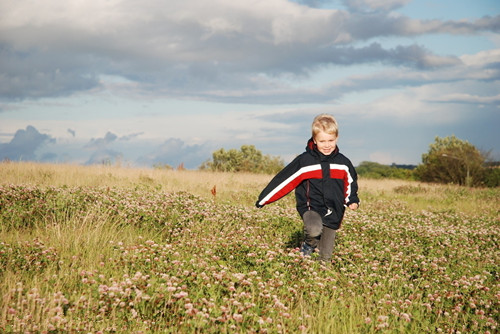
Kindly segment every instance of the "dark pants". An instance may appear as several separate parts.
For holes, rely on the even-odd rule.
[[[331,261],[332,256],[335,245],[336,230],[327,227],[323,225],[321,216],[316,211],[308,211],[303,215],[305,242],[301,250],[304,255],[310,255],[315,248],[318,248],[320,260],[327,261]]]

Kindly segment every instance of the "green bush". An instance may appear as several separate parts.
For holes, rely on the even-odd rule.
[[[283,160],[278,157],[274,157],[269,155],[264,155],[252,145],[242,145],[239,151],[235,149],[226,150],[222,148],[212,153],[212,160],[207,161],[200,166],[201,170],[219,171],[226,172],[246,172],[257,173],[274,174],[281,170],[284,166]]]
[[[500,185],[500,168],[496,167],[498,168],[488,168],[485,170],[484,177],[484,185],[488,187],[499,187]]]
[[[416,174],[420,180],[426,182],[449,183],[470,186],[481,186],[484,182],[484,173],[486,157],[473,145],[466,141],[461,140],[454,136],[444,138],[436,137],[435,142],[429,145],[429,152],[422,155],[422,164],[417,167]]]

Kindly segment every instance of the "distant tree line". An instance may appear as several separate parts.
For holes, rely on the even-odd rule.
[[[357,173],[362,177],[377,179],[390,178],[394,179],[415,180],[438,183],[450,183],[467,186],[475,186],[496,187],[500,186],[500,167],[498,162],[492,162],[489,158],[489,153],[480,152],[474,145],[453,136],[442,138],[436,137],[435,142],[429,145],[429,152],[422,154],[422,164],[416,165],[385,165],[374,162],[365,161],[360,163],[356,168]],[[212,153],[212,159],[205,162],[200,166],[201,170],[229,172],[244,172],[274,174],[281,170],[285,165],[282,159],[268,155],[264,155],[252,145],[242,145],[239,151],[235,149],[226,150],[222,148]]]
[[[398,165],[394,164],[390,165],[385,165],[375,162],[363,161],[356,168],[358,175],[368,178],[377,179],[391,178],[394,179],[415,180],[416,176],[413,170],[417,167],[413,165]]]

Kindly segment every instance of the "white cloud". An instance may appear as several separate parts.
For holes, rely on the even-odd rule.
[[[487,66],[491,64],[498,64],[500,61],[500,48],[495,49],[478,52],[477,54],[467,54],[460,57],[466,66],[473,67],[482,67]]]
[[[447,94],[435,99],[434,101],[439,102],[462,103],[479,104],[483,104],[487,105],[488,104],[494,105],[500,108],[500,95],[490,96],[483,96],[473,95],[465,93],[455,93],[453,94]]]

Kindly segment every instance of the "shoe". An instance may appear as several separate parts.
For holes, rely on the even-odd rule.
[[[316,248],[311,246],[305,242],[304,241],[300,250],[301,253],[305,256],[311,256],[315,249]]]

